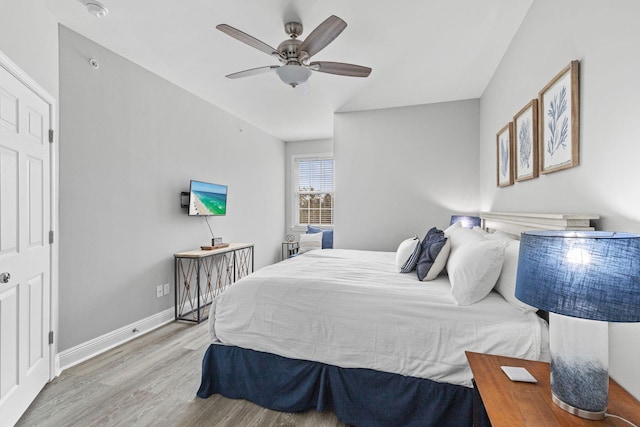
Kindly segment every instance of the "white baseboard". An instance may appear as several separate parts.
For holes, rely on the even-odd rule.
[[[59,353],[56,357],[57,376],[64,370],[98,355],[106,351],[149,332],[174,320],[174,308],[172,307],[166,310],[106,334]]]

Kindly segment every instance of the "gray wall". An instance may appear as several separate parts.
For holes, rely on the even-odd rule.
[[[2,0],[0,4],[0,50],[6,55],[51,95],[58,98],[58,43],[57,22],[41,0]]]
[[[334,144],[336,187],[336,201],[334,243],[336,247],[345,248],[395,251],[400,241],[416,234],[422,238],[431,226],[446,227],[453,212],[478,212],[478,165],[479,99],[409,107],[337,114],[334,123]]]
[[[190,178],[228,185],[228,216],[209,218],[214,234],[229,242],[254,242],[256,269],[279,260],[281,239],[284,233],[284,143],[64,27],[60,27],[60,337],[59,351],[64,350],[169,308],[173,305],[173,293],[158,299],[155,295],[155,286],[173,282],[173,254],[211,243],[211,236],[203,217],[189,217],[180,206],[180,191],[188,191]],[[87,62],[92,57],[99,61],[100,69],[93,69]]]
[[[536,0],[481,99],[480,142],[480,186],[481,206],[483,210],[594,213],[602,215],[599,229],[640,233],[640,197],[637,174],[640,145],[638,138],[640,56],[638,55],[640,3],[634,0],[617,0],[613,2],[594,0]],[[495,185],[495,134],[523,106],[558,72],[574,58],[581,61],[580,119],[581,123],[580,166],[500,189]],[[611,376],[640,398],[640,367],[637,356],[640,352],[640,325],[611,324],[610,348]]]
[[[319,154],[333,153],[333,139],[322,139],[320,140],[312,140],[304,141],[286,142],[285,147],[285,230],[287,234],[299,235],[302,230],[294,227],[291,186],[292,178],[292,156],[296,155]]]

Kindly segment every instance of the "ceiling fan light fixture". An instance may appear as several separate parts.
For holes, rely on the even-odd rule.
[[[297,38],[302,31],[302,24],[295,22],[289,22],[285,24],[285,31],[291,38],[281,42],[276,49],[261,41],[227,24],[220,24],[215,27],[226,34],[247,45],[278,59],[284,66],[269,66],[254,68],[230,74],[225,77],[235,79],[265,73],[274,70],[285,84],[295,88],[307,82],[313,71],[343,76],[360,77],[368,77],[371,72],[371,68],[358,65],[339,62],[322,61],[308,63],[309,59],[328,45],[346,28],[347,23],[333,14],[317,27],[302,41]]]
[[[295,88],[298,85],[305,83],[309,78],[312,72],[307,68],[303,67],[299,65],[283,65],[275,70],[281,80],[285,83]]]

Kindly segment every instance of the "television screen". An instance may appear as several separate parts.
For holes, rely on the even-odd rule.
[[[188,214],[198,216],[226,215],[227,195],[227,185],[222,185],[191,180],[189,202],[189,209]]]

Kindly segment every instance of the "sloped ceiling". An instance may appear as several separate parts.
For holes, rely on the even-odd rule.
[[[534,0],[399,0],[394,2],[362,0],[271,0],[267,1],[229,0],[101,0],[110,12],[101,20],[89,14],[81,0],[43,0],[60,23],[164,78],[284,141],[332,138],[334,113],[434,103],[480,97]],[[275,47],[288,37],[284,31],[284,22],[299,21],[305,26],[301,40],[330,15],[338,15],[349,25],[336,40],[315,56],[312,60],[347,62],[371,67],[373,71],[367,79],[313,73],[306,88],[298,92],[280,81],[275,72],[231,81],[223,76],[238,71],[268,65],[279,65],[275,59],[216,30],[216,24],[227,23]]]

